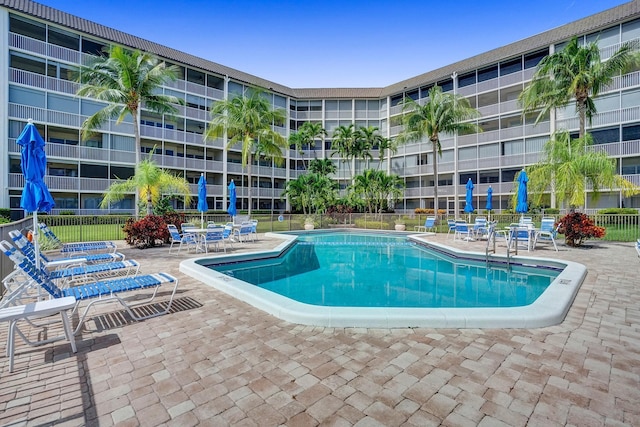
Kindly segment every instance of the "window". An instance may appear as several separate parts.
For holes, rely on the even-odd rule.
[[[80,176],[88,178],[100,178],[104,179],[108,178],[108,168],[106,165],[88,164],[80,164]]]
[[[104,56],[107,54],[104,50],[107,46],[102,43],[88,39],[84,38],[83,37],[81,45],[82,47],[82,52],[85,53],[97,56]]]
[[[506,170],[502,170],[501,177],[501,182],[513,182],[517,173],[519,173],[521,169],[504,169]]]
[[[620,36],[619,27],[618,26],[603,30],[597,33],[593,33],[586,36],[586,42],[589,43],[597,41],[598,45],[601,49],[604,47],[610,46],[619,43]]]
[[[10,52],[10,67],[18,69],[43,75],[45,74],[45,64],[44,60],[34,57],[13,52]]]
[[[549,139],[548,137],[538,137],[534,138],[527,138],[525,141],[525,153],[533,153],[542,152],[545,144]]]
[[[225,89],[224,88],[224,79],[216,76],[211,75],[207,75],[207,87],[216,89],[221,90]]]
[[[478,71],[478,82],[481,82],[493,79],[498,77],[498,66],[496,63],[496,65],[486,68],[479,70]]]
[[[525,55],[524,60],[524,68],[527,69],[536,67],[539,62],[543,58],[548,55],[548,51],[546,50],[536,52]]]
[[[476,75],[474,70],[473,72],[467,73],[459,76],[458,79],[458,87],[465,87],[476,83]],[[444,92],[444,87],[443,90]]]
[[[621,107],[626,108],[635,107],[640,105],[640,90],[636,90],[628,91],[622,93],[621,98]]]
[[[417,101],[419,97],[419,90],[417,89],[414,90],[406,93],[406,96],[414,100],[415,101]]]
[[[500,76],[511,74],[522,70],[522,58],[518,56],[518,58],[508,61],[500,63]]]
[[[636,19],[636,20],[622,24],[622,34],[621,38],[622,42],[640,38],[640,19]]]
[[[453,91],[453,80],[451,79],[446,79],[441,81],[440,81],[436,84],[441,87],[443,92]]]
[[[479,183],[484,184],[489,183],[495,183],[499,182],[499,172],[495,170],[493,171],[481,171],[479,174]]]
[[[479,183],[478,182],[477,178],[477,174],[474,172],[470,173],[460,173],[459,176],[459,184],[462,185],[466,185],[469,179],[475,184]]]
[[[57,28],[49,27],[48,38],[49,43],[64,47],[73,50],[78,51],[80,44],[80,39],[79,35],[66,31]]]
[[[460,148],[458,151],[458,159],[461,160],[473,160],[477,158],[477,151],[476,147],[466,147],[464,148]]]
[[[502,143],[502,155],[506,156],[511,155],[516,155],[524,153],[524,140],[514,140],[512,141],[507,141]]]
[[[496,157],[500,155],[499,145],[494,143],[495,144],[479,145],[478,148],[478,157],[481,158],[487,158]]]
[[[610,128],[600,129],[596,130],[592,130],[589,132],[593,138],[594,144],[603,144],[615,142],[620,142],[620,131],[618,127],[612,127]]]
[[[205,85],[205,73],[195,70],[188,68],[187,67],[186,73],[187,77],[187,81],[201,85]]]
[[[14,103],[36,107],[45,108],[45,93],[36,90],[20,87],[9,85],[9,102]]]
[[[640,140],[640,125],[627,125],[622,128],[622,140],[625,141]]]
[[[9,31],[18,34],[28,37],[43,41],[46,41],[46,28],[44,24],[33,20],[16,16],[10,13],[9,20]]]
[[[53,110],[76,114],[78,114],[79,109],[79,105],[78,100],[70,97],[49,93],[47,99],[48,97],[47,106],[48,104],[48,109]]]

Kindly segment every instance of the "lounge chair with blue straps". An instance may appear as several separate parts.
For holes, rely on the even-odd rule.
[[[138,274],[140,264],[134,260],[127,260],[88,264],[81,258],[73,258],[60,260],[63,262],[49,262],[41,257],[41,267],[48,269],[47,273],[52,280],[60,280],[66,284],[84,282],[101,278],[107,278],[115,276],[128,276]],[[19,231],[14,230],[8,233],[12,238],[14,243],[31,262],[36,264],[36,255],[33,246],[24,242],[30,243]]]
[[[245,242],[251,237],[252,233],[253,225],[249,222],[243,222],[240,226],[235,228],[235,232],[234,233],[237,238],[239,242]]]
[[[95,252],[106,252],[115,253],[117,248],[116,244],[111,241],[73,242],[75,243],[63,243],[45,223],[39,223],[38,225],[43,235],[48,239],[52,241],[60,248],[60,252],[70,256],[73,254]]]
[[[169,253],[170,255],[174,244],[179,243],[178,254],[184,244],[187,248],[187,252],[191,247],[196,251],[198,246],[197,235],[194,233],[190,233],[184,230],[184,223],[183,226],[183,234],[180,234],[177,227],[171,223],[167,225],[170,236],[170,244]]]
[[[73,311],[77,311],[80,304],[85,300],[89,301],[79,318],[74,334],[78,333],[84,323],[88,312],[95,303],[116,302],[121,304],[133,319],[138,321],[169,313],[178,284],[178,279],[164,272],[153,274],[139,275],[134,277],[118,278],[94,282],[62,289],[47,275],[45,270],[38,270],[32,262],[7,241],[0,241],[0,250],[12,260],[17,268],[21,270],[29,279],[33,286],[39,286],[56,299],[71,296],[75,297],[77,301]],[[150,303],[154,300],[158,291],[163,284],[173,284],[171,295],[163,309],[147,310],[143,313],[138,314],[132,309],[137,306]],[[141,290],[153,290],[151,296],[147,299],[130,302],[123,298],[124,294]]]

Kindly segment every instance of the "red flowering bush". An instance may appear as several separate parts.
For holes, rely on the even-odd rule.
[[[581,246],[584,240],[590,238],[602,238],[605,234],[605,228],[596,226],[593,221],[584,213],[575,212],[568,214],[559,220],[559,232],[565,235],[565,241],[567,245],[574,247]]]
[[[184,213],[172,212],[168,212],[164,214],[163,213],[162,218],[167,225],[170,224],[175,225],[181,232],[181,224],[186,223],[185,215]],[[165,240],[164,238],[164,243],[169,243],[170,239],[169,233],[167,233]]]
[[[125,235],[125,241],[132,246],[136,246],[141,249],[152,247],[156,246],[159,240],[160,246],[167,239],[169,235],[166,222],[161,216],[152,215],[149,215],[137,221],[133,218],[129,218],[123,227],[123,231]]]

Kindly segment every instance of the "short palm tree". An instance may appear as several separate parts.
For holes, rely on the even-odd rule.
[[[398,143],[403,143],[420,140],[426,138],[432,143],[434,180],[434,212],[438,212],[438,176],[437,159],[441,154],[440,133],[471,132],[476,132],[480,130],[477,124],[466,121],[479,117],[480,113],[475,109],[471,107],[467,99],[459,95],[451,93],[444,93],[438,85],[430,89],[427,102],[422,105],[407,96],[402,103],[405,114],[402,118],[404,129],[397,137]]]
[[[584,138],[571,139],[569,132],[557,132],[552,139],[544,145],[544,156],[540,162],[526,168],[529,179],[528,189],[531,193],[534,204],[540,204],[544,193],[551,187],[555,196],[562,202],[568,202],[570,207],[584,206],[585,202],[586,183],[590,183],[593,189],[594,199],[598,198],[600,188],[619,188],[625,197],[637,194],[639,189],[629,181],[617,174],[615,161],[604,152],[596,152],[589,148],[592,144],[591,135],[587,133]]]
[[[611,83],[612,79],[625,69],[632,55],[634,45],[625,42],[606,62],[601,60],[599,47],[596,41],[582,46],[574,36],[561,50],[545,57],[539,63],[531,81],[520,95],[519,99],[523,107],[523,114],[540,109],[536,122],[547,115],[551,109],[565,107],[573,98],[579,119],[579,138],[585,137],[586,121],[591,122],[593,115],[597,112],[594,100],[605,86]]]
[[[189,184],[181,177],[175,176],[163,169],[157,166],[150,157],[141,161],[136,167],[136,171],[135,175],[126,180],[113,183],[107,190],[103,197],[100,206],[104,209],[108,208],[111,204],[119,201],[125,198],[126,194],[133,192],[139,195],[140,200],[146,200],[146,211],[148,216],[153,213],[153,206],[160,201],[163,194],[169,194],[182,196],[186,206],[190,203],[191,197]]]
[[[389,207],[393,207],[403,194],[404,182],[396,175],[388,175],[383,171],[369,169],[354,177],[354,183],[351,188],[352,192],[364,201],[368,211],[373,214],[381,213],[384,208]]]
[[[333,161],[329,159],[313,159],[309,165],[309,172],[327,176],[333,174],[337,173],[337,168]]]
[[[141,157],[140,116],[142,107],[156,113],[174,115],[177,111],[175,105],[184,104],[184,100],[158,92],[165,82],[177,80],[178,68],[174,66],[169,66],[150,54],[139,51],[130,51],[118,46],[112,46],[108,52],[108,56],[92,58],[88,65],[80,67],[77,73],[77,81],[82,84],[76,95],[89,97],[108,103],[105,107],[86,119],[82,125],[82,135],[85,140],[97,129],[110,119],[117,118],[117,123],[121,123],[129,114],[133,119],[135,162],[139,165]],[[135,211],[138,216],[138,196],[136,192]]]
[[[283,152],[287,147],[287,141],[282,135],[273,129],[273,125],[284,123],[286,113],[281,109],[274,109],[261,90],[253,88],[248,95],[236,96],[229,99],[215,102],[211,110],[211,120],[204,134],[204,140],[211,140],[222,137],[226,134],[228,140],[226,149],[230,149],[237,144],[241,144],[242,166],[246,168],[249,183],[248,190],[248,215],[251,216],[252,200],[252,192],[251,188],[252,176],[251,170],[254,158],[261,155],[277,162],[283,160]]]
[[[370,152],[374,147],[379,149],[381,143],[383,142],[384,138],[380,133],[378,128],[374,126],[367,127],[361,127],[356,130],[355,147],[354,157],[361,158],[366,161],[371,160],[373,158]]]

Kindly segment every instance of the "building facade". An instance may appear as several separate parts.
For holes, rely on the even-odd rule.
[[[257,86],[265,90],[274,106],[287,111],[288,121],[273,128],[287,137],[306,121],[320,122],[330,135],[299,152],[293,148],[284,153],[286,160],[281,166],[260,159],[252,169],[253,209],[281,212],[287,208],[282,196],[286,182],[303,174],[310,158],[332,158],[339,170],[335,177],[343,188],[350,182],[350,174],[378,167],[402,177],[406,185],[405,197],[397,209],[433,208],[434,180],[430,141],[402,145],[395,154],[381,162],[376,151],[370,161],[353,160],[348,166],[331,151],[331,134],[339,125],[377,126],[383,135],[392,138],[401,132],[401,102],[405,96],[423,103],[434,84],[467,98],[481,114],[477,122],[483,132],[465,135],[441,135],[442,155],[438,163],[439,208],[456,215],[462,207],[467,179],[474,181],[477,207],[483,208],[488,187],[493,187],[493,208],[506,209],[513,192],[514,175],[524,166],[538,162],[548,137],[556,130],[578,131],[578,119],[572,104],[535,124],[535,115],[524,116],[516,99],[531,78],[539,61],[575,36],[586,42],[597,40],[605,59],[624,42],[640,40],[640,1],[636,0],[600,13],[383,88],[339,88],[301,89],[291,88],[181,52],[27,0],[0,0],[0,53],[5,60],[0,67],[0,151],[6,164],[0,171],[0,206],[11,207],[14,218],[24,215],[18,204],[24,183],[20,168],[20,150],[15,140],[30,117],[47,142],[48,167],[46,181],[57,205],[54,213],[69,211],[80,214],[106,213],[97,207],[110,183],[132,176],[135,166],[134,143],[132,122],[108,123],[84,141],[80,136],[81,123],[103,106],[94,100],[75,96],[79,85],[72,80],[72,70],[106,47],[116,44],[149,52],[180,68],[180,79],[163,87],[164,92],[185,99],[175,117],[164,117],[143,110],[141,117],[142,150],[161,166],[185,177],[197,196],[197,180],[204,171],[207,180],[210,209],[224,210],[227,203],[227,184],[233,179],[236,183],[239,203],[246,209],[248,184],[239,149],[225,150],[226,140],[204,141],[202,135],[207,124],[212,103]],[[616,160],[620,174],[640,186],[640,69],[620,76],[595,100],[598,112],[588,130],[594,136],[594,149],[604,151]],[[596,205],[588,196],[587,209],[606,207],[640,207],[640,196],[625,198],[617,191],[605,191]],[[133,194],[107,211],[133,213]]]

